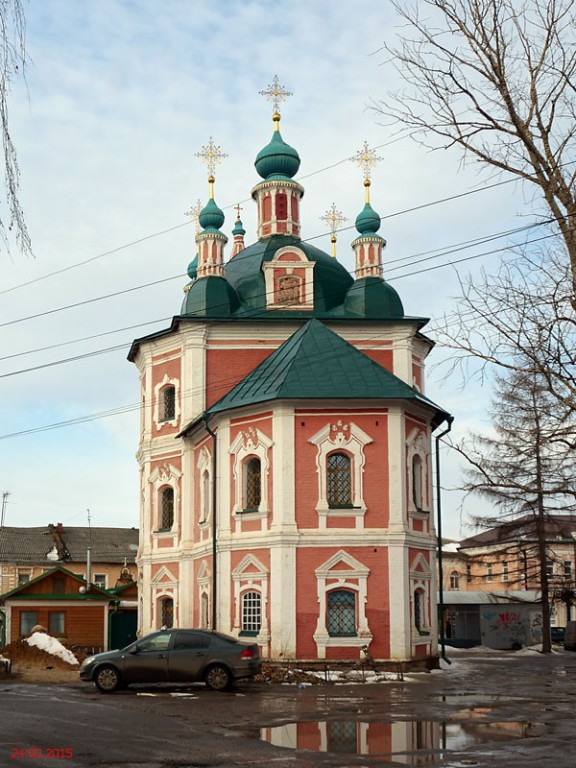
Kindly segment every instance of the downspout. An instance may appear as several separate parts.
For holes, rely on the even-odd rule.
[[[120,605],[120,600],[116,598],[113,602],[114,607],[112,611],[109,611],[108,620],[108,646],[106,650],[116,650],[111,648],[112,636],[112,623],[113,625],[112,619],[114,615],[118,612]]]
[[[438,600],[440,632],[441,658],[448,663],[452,664],[446,655],[444,611],[443,582],[443,563],[442,540],[441,488],[440,457],[440,439],[451,431],[452,424],[454,420],[452,416],[447,416],[448,426],[444,431],[435,437],[436,461],[436,490],[437,524],[438,562],[438,578],[439,582],[438,589]]]
[[[206,430],[212,439],[212,623],[211,630],[216,631],[217,627],[217,613],[216,609],[217,601],[217,534],[216,514],[217,492],[216,471],[217,473],[217,435],[211,429],[208,424],[208,418],[205,412],[203,418]]]

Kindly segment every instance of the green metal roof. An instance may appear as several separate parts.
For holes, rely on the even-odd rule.
[[[450,417],[445,411],[393,374],[368,357],[317,320],[313,318],[304,325],[229,392],[208,410],[208,414],[278,399],[397,399],[410,400],[436,412],[433,421],[435,426]]]

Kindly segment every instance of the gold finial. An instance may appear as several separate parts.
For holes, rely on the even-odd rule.
[[[243,209],[240,205],[239,203],[234,207],[237,212],[237,221],[240,221],[240,213]]]
[[[341,212],[336,209],[335,202],[332,205],[320,219],[322,221],[328,226],[332,234],[331,242],[332,244],[332,257],[336,258],[336,233],[338,229],[347,219]]]
[[[213,186],[215,180],[214,175],[216,166],[224,159],[229,156],[227,154],[222,152],[220,146],[214,144],[212,137],[210,137],[208,144],[201,149],[195,156],[201,158],[203,162],[207,165],[209,175],[208,179],[211,199],[214,197]]]
[[[200,230],[199,217],[203,207],[200,199],[197,199],[196,204],[189,209],[184,215],[188,217],[191,222],[195,222],[196,228],[196,234],[198,234]]]
[[[280,104],[293,94],[292,92],[286,90],[285,86],[280,84],[277,75],[275,75],[271,84],[265,90],[259,91],[259,95],[263,96],[269,101],[273,102],[273,116],[275,131],[279,131],[280,113]]]
[[[349,159],[354,162],[362,169],[364,173],[365,199],[368,204],[370,201],[369,189],[370,187],[370,178],[372,169],[378,162],[383,161],[381,157],[377,156],[375,149],[369,148],[368,143],[365,141],[362,148],[356,152],[356,154]]]

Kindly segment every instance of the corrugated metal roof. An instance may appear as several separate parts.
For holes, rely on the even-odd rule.
[[[209,409],[207,413],[215,413],[234,408],[280,399],[403,399],[411,400],[437,412],[435,418],[438,423],[449,417],[447,413],[412,387],[377,363],[329,329],[316,319],[312,319],[296,332],[237,385]]]
[[[138,547],[139,533],[136,528],[80,527],[71,527],[63,526],[59,535],[68,554],[64,562],[86,562],[87,548],[91,546],[91,557],[93,562],[123,563],[126,557],[128,563],[134,563]],[[47,555],[55,549],[56,541],[48,526],[43,527],[4,527],[0,529],[0,563],[55,563]]]

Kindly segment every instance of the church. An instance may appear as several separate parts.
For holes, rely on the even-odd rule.
[[[164,626],[209,628],[258,643],[264,659],[351,660],[368,657],[398,662],[431,659],[437,655],[436,585],[431,453],[432,431],[452,421],[448,413],[425,396],[424,365],[433,344],[421,331],[428,319],[405,315],[400,295],[383,277],[384,238],[378,233],[382,221],[370,202],[370,172],[376,153],[365,144],[356,159],[364,171],[364,204],[355,222],[353,275],[335,257],[308,243],[300,229],[300,210],[304,189],[294,178],[300,167],[299,153],[281,137],[279,105],[288,94],[276,78],[264,95],[274,103],[272,138],[254,159],[258,180],[250,193],[257,207],[257,241],[247,246],[239,208],[228,255],[223,213],[215,199],[215,168],[223,154],[211,139],[199,154],[208,166],[209,200],[198,214],[197,255],[188,268],[183,305],[170,327],[135,340],[128,355],[139,371],[141,418],[137,457],[140,469],[139,631],[144,634]]]

